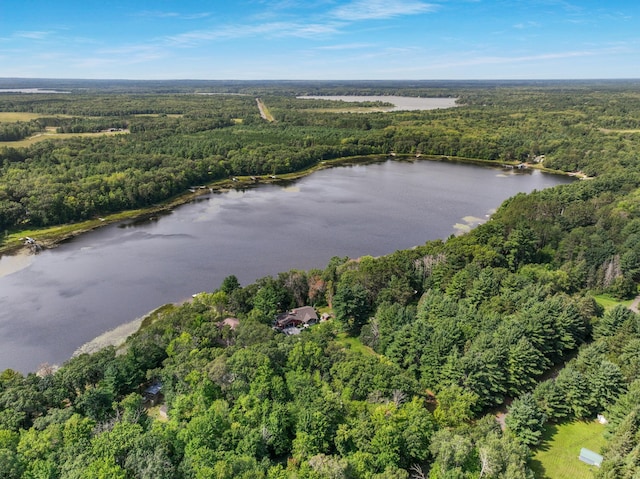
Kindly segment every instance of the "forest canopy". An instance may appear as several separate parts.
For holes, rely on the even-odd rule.
[[[366,113],[350,113],[347,103],[295,98],[296,88],[261,92],[261,98],[277,121],[262,121],[253,94],[136,94],[0,95],[0,112],[37,115],[29,121],[0,121],[0,229],[16,230],[79,221],[124,210],[148,206],[184,193],[189,187],[241,175],[273,175],[298,171],[331,159],[369,155],[435,155],[505,162],[542,161],[547,168],[596,176],[606,171],[619,173],[637,167],[636,144],[640,122],[638,94],[625,83],[614,83],[607,88],[590,91],[580,84],[559,88],[436,89],[431,95],[457,97],[460,107],[440,110]],[[38,135],[42,142],[15,142]],[[116,135],[99,135],[109,129],[124,132]],[[395,87],[390,93],[408,93]],[[420,88],[417,93],[429,95],[429,91]],[[297,86],[299,93],[311,91]],[[344,91],[336,86],[328,92]]]

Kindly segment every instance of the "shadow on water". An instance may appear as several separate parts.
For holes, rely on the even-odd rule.
[[[166,211],[154,212],[153,214],[144,216],[138,217],[132,220],[123,222],[118,224],[117,227],[121,229],[131,228],[158,222],[162,218],[170,215],[174,213],[170,211]]]

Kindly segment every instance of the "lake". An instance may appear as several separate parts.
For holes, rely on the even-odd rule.
[[[332,96],[311,95],[307,96],[299,96],[298,99],[319,99],[350,102],[382,102],[394,104],[394,107],[383,107],[385,111],[420,110],[427,110],[449,108],[456,107],[457,98],[441,98],[439,97],[429,98],[394,96],[362,96],[350,95]]]
[[[66,91],[53,90],[38,88],[11,88],[7,89],[0,89],[0,93],[14,93],[35,94],[69,94],[72,92]]]
[[[195,292],[215,290],[226,276],[235,274],[244,286],[261,277],[292,269],[323,268],[332,256],[382,255],[464,231],[485,220],[502,201],[519,192],[527,192],[573,181],[566,177],[527,170],[523,172],[455,163],[431,161],[390,162],[326,169],[286,185],[262,185],[256,188],[206,195],[152,220],[124,222],[106,226],[33,256],[20,255],[0,257],[0,268],[5,274],[0,279],[0,372],[8,367],[24,372],[36,370],[41,363],[62,363],[82,344],[110,329],[141,316],[163,304],[188,299]]]

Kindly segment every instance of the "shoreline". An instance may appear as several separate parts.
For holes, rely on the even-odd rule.
[[[85,343],[74,351],[70,359],[85,354],[93,354],[109,346],[113,346],[117,349],[124,344],[129,337],[139,331],[143,321],[152,312],[145,316],[137,318],[132,321],[125,323],[105,332]]]
[[[308,169],[272,178],[264,179],[264,183],[285,183],[308,175],[316,171],[337,166],[350,165],[374,164],[390,160],[401,162],[413,163],[420,160],[475,164],[482,166],[492,166],[497,169],[506,167],[504,162],[499,162],[467,158],[414,155],[375,155],[343,158],[319,163]],[[188,298],[178,302],[166,304],[132,320],[126,321],[100,334],[76,348],[69,359],[76,357],[82,354],[93,354],[107,347],[114,346],[120,355],[121,349],[129,337],[135,334],[154,322],[159,313],[169,308],[177,307],[184,303],[193,300]],[[176,205],[184,204],[201,195],[214,191],[228,191],[230,180],[222,180],[215,183],[216,188],[210,187],[199,189],[175,199],[161,206],[166,210]],[[463,234],[487,219],[485,218],[464,217],[464,223],[453,227],[460,230],[455,234]],[[155,207],[151,210],[137,210],[126,212],[130,219],[134,219],[152,216],[160,211],[159,207]],[[112,223],[106,220],[99,222],[95,228],[87,229],[74,229],[70,235],[58,238],[52,247],[65,240],[104,225]],[[249,188],[259,186],[260,182],[256,182],[249,177],[236,177],[232,185],[237,187],[242,186]],[[537,165],[532,165],[530,169],[545,170]],[[22,248],[21,254],[25,253],[28,248]],[[117,218],[122,221],[128,218]]]
[[[353,164],[362,164],[382,162],[387,160],[404,161],[443,161],[500,167],[519,163],[441,155],[391,154],[345,157],[322,161],[306,169],[280,175],[241,176],[216,181],[205,186],[168,199],[164,202],[149,207],[113,213],[106,216],[71,224],[59,225],[40,229],[22,230],[6,235],[6,242],[0,246],[0,256],[19,252],[27,248],[23,242],[25,237],[35,238],[40,246],[45,249],[51,249],[65,241],[107,225],[126,220],[135,220],[144,219],[160,213],[167,212],[204,194],[214,192],[223,192],[240,187],[245,188],[257,187],[261,184],[277,184],[302,178],[322,169]],[[572,176],[577,177],[577,173],[569,173],[545,168],[541,165],[527,165],[531,169],[536,169],[546,173]]]
[[[138,332],[152,324],[157,320],[160,314],[167,310],[171,310],[193,300],[189,298],[176,303],[168,303],[158,307],[147,313],[131,321],[126,322],[106,331],[83,344],[75,350],[69,359],[74,358],[83,354],[93,354],[107,347],[114,346],[117,351],[117,355],[121,352],[119,348],[125,344],[128,338]]]

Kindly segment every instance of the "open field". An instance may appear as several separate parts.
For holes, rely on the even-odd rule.
[[[181,118],[185,116],[182,114],[156,114],[158,113],[153,114],[149,114],[145,113],[146,114],[135,114],[131,116],[138,117],[160,117],[177,118]]]
[[[365,345],[361,342],[359,338],[350,336],[346,333],[341,333],[337,335],[337,342],[347,349],[367,355],[377,356],[377,353],[370,347]]]
[[[0,112],[0,122],[7,122],[9,123],[21,121],[28,121],[43,117],[42,114],[23,112]]]
[[[22,121],[28,121],[36,119],[45,117],[66,118],[71,118],[71,115],[62,115],[60,114],[50,115],[42,113],[20,112],[0,112],[0,122],[4,122],[8,123]]]
[[[599,305],[603,307],[606,310],[610,309],[620,304],[626,307],[628,307],[632,304],[633,300],[631,299],[622,301],[614,298],[607,294],[600,294],[596,295],[593,295],[593,297]]]
[[[580,461],[578,457],[582,446],[586,448],[599,453],[606,441],[603,435],[605,429],[604,426],[595,421],[587,422],[576,421],[568,423],[558,424],[548,424],[543,432],[542,443],[534,452],[530,464],[535,474],[538,479],[591,479],[596,468]]]
[[[46,132],[37,134],[25,139],[17,141],[12,141],[0,142],[0,146],[17,148],[26,147],[38,142],[51,139],[61,140],[76,137],[107,136],[122,134],[129,134],[128,130],[112,132],[82,133],[56,133],[54,128],[47,128]]]
[[[601,128],[600,131],[606,134],[615,133],[620,133],[624,134],[627,133],[640,133],[640,129],[609,129]]]
[[[21,121],[25,122],[46,116],[42,114],[37,113],[23,112],[0,112],[0,122],[11,123]]]

